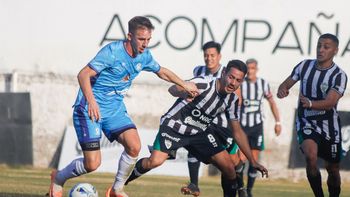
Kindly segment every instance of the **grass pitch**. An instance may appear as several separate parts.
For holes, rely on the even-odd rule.
[[[28,167],[10,167],[0,166],[0,196],[11,197],[24,196],[22,197],[37,196],[45,196],[49,187],[50,179],[50,169],[36,169]],[[183,196],[180,192],[180,188],[187,184],[188,178],[186,177],[158,176],[148,176],[146,175],[129,184],[125,189],[130,197],[172,197]],[[301,181],[296,183],[285,180],[258,179],[256,182],[253,195],[259,197],[301,197],[312,197],[313,195],[307,181]],[[79,182],[87,182],[92,184],[97,188],[99,195],[103,197],[106,189],[111,185],[114,179],[114,174],[110,173],[92,173],[81,177],[70,180],[65,184],[65,196],[72,186]],[[200,179],[201,197],[218,197],[222,196],[222,192],[220,184],[220,177],[216,176],[214,177],[205,177]],[[350,182],[342,183],[342,197],[350,197]],[[325,196],[329,195],[324,184]]]

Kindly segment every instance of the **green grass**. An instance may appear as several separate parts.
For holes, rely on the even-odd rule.
[[[8,167],[0,166],[0,196],[21,196],[25,197],[34,196],[44,196],[48,189],[50,180],[50,169],[36,169],[28,167]],[[125,191],[132,197],[170,197],[183,196],[180,192],[180,188],[187,183],[188,177],[155,176],[144,176],[126,186]],[[254,189],[254,196],[261,197],[300,197],[313,197],[312,193],[307,181],[301,181],[296,183],[285,180],[274,180],[266,179],[264,180],[257,180]],[[104,193],[107,188],[114,181],[114,174],[110,173],[94,173],[82,176],[68,181],[65,186],[65,194],[67,194],[70,188],[78,182],[87,182],[93,184],[97,189],[102,197],[104,196]],[[201,178],[200,181],[201,197],[220,197],[222,194],[220,183],[220,177],[209,177]],[[342,183],[342,197],[350,197],[350,182]],[[326,187],[324,184],[324,188],[326,191]],[[324,193],[328,196],[327,192]]]

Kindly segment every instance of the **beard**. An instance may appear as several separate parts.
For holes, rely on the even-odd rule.
[[[133,56],[136,57],[139,53],[136,41],[133,39],[132,38],[130,44],[131,42],[132,53],[133,51]]]

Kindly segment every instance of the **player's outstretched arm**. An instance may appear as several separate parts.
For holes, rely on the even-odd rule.
[[[79,84],[86,99],[88,104],[88,112],[89,116],[92,121],[98,121],[100,118],[100,114],[99,107],[97,103],[93,94],[91,85],[90,78],[96,75],[97,73],[92,69],[88,66],[85,66],[79,73],[77,77],[78,78]]]
[[[157,73],[158,77],[166,81],[171,82],[183,88],[191,97],[196,97],[194,96],[198,95],[198,90],[195,84],[193,83],[187,83],[178,77],[175,73],[168,69],[163,67],[161,67],[159,71]]]
[[[289,77],[284,81],[280,85],[278,89],[277,96],[279,98],[283,98],[287,96],[288,96],[289,92],[289,89],[297,82],[294,80],[290,77]]]
[[[238,120],[231,120],[230,123],[232,131],[232,134],[234,138],[240,149],[243,153],[254,168],[261,172],[263,177],[265,176],[268,177],[268,171],[265,167],[261,165],[256,161],[254,159],[252,155],[248,140],[246,135],[242,129]]]

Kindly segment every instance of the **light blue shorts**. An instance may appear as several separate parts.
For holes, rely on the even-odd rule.
[[[73,116],[73,121],[77,136],[80,144],[83,145],[87,143],[96,142],[100,141],[101,135],[101,130],[103,132],[110,142],[112,142],[117,139],[120,134],[128,129],[132,128],[136,128],[135,124],[132,121],[127,113],[127,111],[123,101],[116,101],[113,105],[105,106],[100,106],[101,117],[102,116],[98,122],[94,121],[94,122],[89,118],[88,113],[87,106],[84,107],[80,105],[74,107]]]

